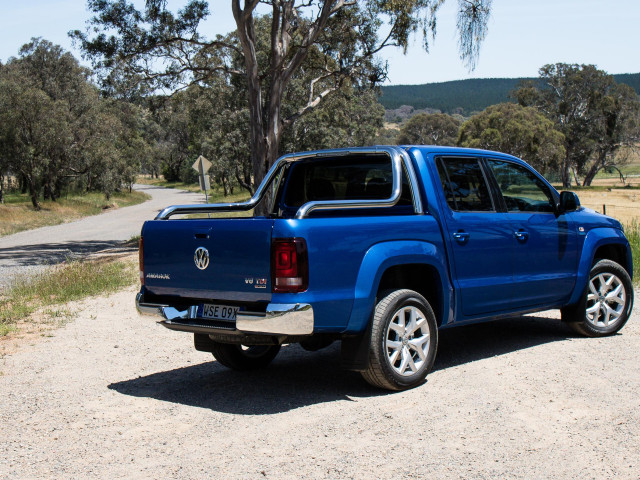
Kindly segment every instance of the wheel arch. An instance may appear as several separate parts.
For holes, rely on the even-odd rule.
[[[438,271],[433,265],[424,263],[411,263],[391,266],[384,271],[381,277],[376,294],[376,299],[379,299],[382,293],[389,290],[409,289],[421,294],[429,303],[436,317],[436,322],[439,327],[443,323],[442,311],[443,313],[442,297],[442,280]]]
[[[435,245],[421,241],[393,241],[380,243],[373,246],[366,252],[357,277],[353,306],[346,333],[356,333],[364,331],[370,322],[379,292],[384,290],[405,288],[417,291],[427,299],[435,313],[438,326],[447,322],[453,314],[453,290],[448,276],[445,253]]]
[[[587,284],[591,267],[599,260],[606,259],[611,260],[621,265],[627,272],[632,279],[633,277],[633,269],[631,249],[628,241],[621,230],[610,228],[597,228],[589,232],[585,239],[579,261],[576,283],[568,305],[574,304],[578,302]]]
[[[594,265],[600,260],[607,259],[615,262],[622,266],[631,275],[632,272],[629,271],[632,262],[628,262],[627,250],[623,244],[609,244],[600,245],[594,253],[593,258],[592,265]]]

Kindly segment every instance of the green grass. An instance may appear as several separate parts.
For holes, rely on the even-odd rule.
[[[631,175],[636,175],[640,174],[640,162],[634,161],[636,162],[620,165],[620,169],[624,176]],[[602,170],[596,175],[596,178],[610,178],[619,179],[619,173],[614,170],[610,171]]]
[[[640,283],[640,222],[635,221],[625,226],[625,234],[631,245],[633,264],[634,284],[638,286]]]
[[[115,291],[134,284],[139,281],[136,260],[102,259],[95,261],[74,261],[56,266],[34,276],[18,278],[0,300],[0,336],[4,336],[14,330],[17,322],[27,321],[33,313],[40,310],[54,320],[70,316],[68,310],[64,307],[68,302]]]
[[[28,195],[14,193],[6,195],[5,203],[0,205],[0,236],[7,235],[36,228],[63,223],[91,215],[95,215],[109,209],[124,207],[141,203],[147,200],[151,197],[144,193],[135,191],[131,193],[120,192],[113,194],[108,202],[103,194],[95,192],[84,194],[75,194],[62,197],[55,202],[49,201],[41,202],[42,209],[38,212],[33,208]]]

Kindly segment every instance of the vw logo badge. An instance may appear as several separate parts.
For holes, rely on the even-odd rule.
[[[208,250],[203,247],[198,247],[195,251],[194,258],[194,262],[197,268],[201,270],[205,270],[208,267],[210,259]]]

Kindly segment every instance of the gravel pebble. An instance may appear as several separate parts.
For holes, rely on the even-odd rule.
[[[260,372],[238,373],[224,369],[207,354],[193,350],[191,335],[173,332],[137,316],[133,308],[134,288],[130,290],[80,303],[77,319],[53,333],[54,337],[35,340],[0,360],[0,478],[106,478],[360,479],[364,478],[561,479],[640,479],[640,323],[637,311],[619,335],[598,340],[574,337],[553,312],[441,332],[438,359],[426,385],[406,392],[390,393],[372,389],[356,373],[339,370],[339,344],[311,354],[296,346],[285,346],[270,368]]]

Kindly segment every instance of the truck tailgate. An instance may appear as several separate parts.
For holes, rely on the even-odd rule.
[[[168,295],[181,297],[246,302],[269,301],[271,297],[270,255],[273,219],[259,218],[242,218],[190,220],[156,220],[146,222],[143,228],[145,287],[153,295]]]

